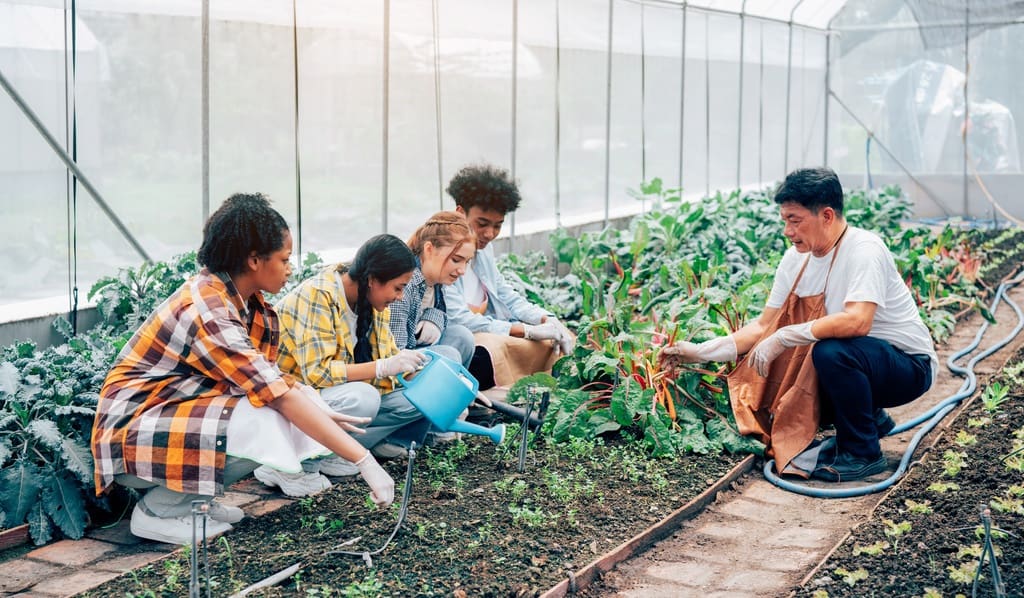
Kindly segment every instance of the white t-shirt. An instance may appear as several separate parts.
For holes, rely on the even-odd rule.
[[[907,286],[897,271],[893,257],[879,236],[869,231],[850,226],[842,241],[825,290],[825,314],[843,312],[846,302],[871,302],[877,306],[869,336],[887,341],[895,347],[911,355],[927,355],[932,363],[932,382],[938,377],[938,359],[930,333],[924,324]],[[820,258],[809,253],[801,254],[793,247],[789,247],[777,269],[772,290],[766,305],[771,308],[778,308],[783,305],[805,260],[811,259],[795,291],[799,297],[821,294],[835,249]]]

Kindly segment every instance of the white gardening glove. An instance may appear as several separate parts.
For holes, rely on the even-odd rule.
[[[419,345],[433,345],[440,339],[442,332],[440,328],[433,322],[426,320],[420,320],[415,330],[415,335]]]
[[[696,363],[709,361],[724,362],[737,361],[737,348],[733,335],[726,335],[701,343],[694,343],[687,341],[680,341],[668,347],[663,348],[659,355],[660,359],[672,358],[681,363]]]
[[[378,507],[385,507],[391,504],[394,500],[395,483],[389,475],[378,463],[368,450],[366,455],[355,463],[359,470],[361,476],[371,489],[371,498]]]
[[[789,348],[811,344],[818,340],[811,331],[813,321],[804,323],[792,325],[781,328],[758,344],[750,354],[750,365],[762,376],[767,376],[770,370],[771,363]]]
[[[427,356],[420,351],[407,349],[401,349],[399,353],[387,358],[379,359],[375,362],[376,370],[376,378],[383,378],[413,371],[425,364],[428,360]]]
[[[559,327],[560,331],[558,338],[556,340],[556,352],[567,355],[571,353],[575,344],[575,337],[565,324],[552,316],[548,316],[545,323],[554,323]]]
[[[552,340],[558,340],[562,329],[557,321],[553,321],[550,317],[546,322],[536,325],[523,324],[524,332],[524,338],[535,341]]]

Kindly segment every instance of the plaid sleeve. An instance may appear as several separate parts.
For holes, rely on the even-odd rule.
[[[297,376],[305,383],[318,389],[339,385],[348,381],[346,364],[349,360],[349,353],[346,342],[351,333],[343,317],[335,311],[334,298],[325,290],[311,286],[299,287],[277,307],[282,329],[281,358],[280,363],[290,373]]]
[[[427,321],[435,324],[442,333],[445,331],[447,324],[447,315],[443,310],[435,307],[425,309],[420,315],[418,320],[423,321]]]
[[[224,380],[243,390],[254,405],[263,406],[286,393],[290,387],[288,381],[283,378],[277,366],[255,347],[244,324],[216,295],[203,293],[189,309],[196,311],[189,325],[195,327],[191,345],[185,360],[198,371],[213,380]]]
[[[397,347],[404,348],[414,348],[416,343],[415,334],[415,327],[417,323],[415,315],[418,305],[422,300],[417,301],[410,284],[401,299],[394,302],[389,305],[390,316],[389,321],[389,329]]]

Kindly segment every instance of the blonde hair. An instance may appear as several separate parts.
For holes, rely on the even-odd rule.
[[[421,256],[425,245],[428,241],[437,248],[446,247],[452,247],[449,257],[461,248],[463,244],[470,243],[475,251],[476,245],[476,237],[464,215],[458,212],[450,211],[442,211],[433,215],[413,233],[407,244],[416,256]]]

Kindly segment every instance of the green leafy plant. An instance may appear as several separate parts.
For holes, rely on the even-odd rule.
[[[997,382],[992,382],[984,391],[981,398],[983,407],[987,412],[992,413],[996,411],[1006,402],[1010,399],[1009,392],[1009,387]]]
[[[904,503],[909,513],[916,514],[929,514],[933,512],[931,505],[931,501],[926,500],[923,502],[918,502],[907,498]]]
[[[955,483],[951,482],[936,482],[929,485],[927,489],[930,491],[936,492],[940,494],[943,494],[950,491],[955,491],[960,489],[959,485]]]
[[[834,569],[834,573],[841,578],[843,582],[852,587],[861,581],[867,579],[869,575],[866,569],[861,568],[851,571],[841,567]]]
[[[950,450],[946,450],[943,455],[943,471],[945,476],[952,477],[957,476],[966,464],[967,453]]]
[[[107,509],[107,499],[96,499],[94,490],[93,461],[89,445],[99,390],[107,370],[120,347],[120,339],[111,337],[108,327],[99,327],[86,334],[73,336],[68,321],[60,319],[54,325],[67,339],[67,343],[39,351],[32,342],[22,342],[0,350],[0,525],[12,527],[28,521],[33,540],[37,545],[49,542],[56,527],[68,538],[81,538],[88,520],[87,507]]]
[[[877,541],[872,544],[865,546],[856,543],[853,548],[853,556],[859,556],[862,554],[866,554],[870,556],[878,556],[884,553],[890,546],[889,542],[881,541]]]

